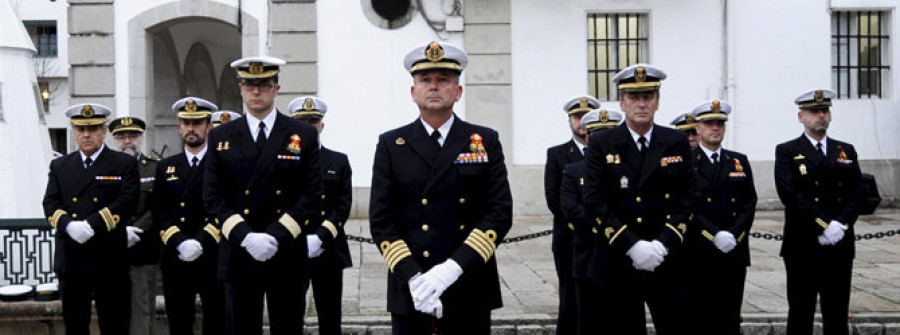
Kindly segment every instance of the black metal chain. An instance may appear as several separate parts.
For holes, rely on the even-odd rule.
[[[894,229],[881,232],[860,234],[855,234],[855,240],[881,239],[887,237],[900,236],[900,229]],[[547,230],[503,239],[501,243],[515,243],[550,235],[552,234],[552,230]],[[765,240],[772,240],[779,241],[783,240],[783,235],[770,233],[751,232],[750,236],[754,238],[761,238]],[[347,239],[353,241],[375,244],[374,238],[367,238],[347,234]]]

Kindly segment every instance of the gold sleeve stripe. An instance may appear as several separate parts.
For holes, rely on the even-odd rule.
[[[705,237],[711,241],[715,240],[714,239],[714,236],[706,230],[702,230],[701,234]]]
[[[167,244],[168,240],[175,234],[179,232],[180,232],[180,228],[176,226],[172,226],[170,227],[164,231],[160,232],[160,234],[163,244]]]
[[[293,238],[297,238],[302,231],[299,225],[289,214],[285,213],[280,217],[279,222],[292,234]],[[227,220],[226,223],[227,225]]]
[[[322,224],[322,226],[328,229],[332,235],[333,238],[337,238],[338,234],[338,233],[337,229],[333,223],[327,220],[325,220]]]
[[[221,238],[220,234],[220,230],[215,227],[215,226],[211,224],[207,224],[203,229],[207,232],[215,239],[216,243],[219,243]]]
[[[681,241],[682,243],[684,240],[684,238],[681,232],[673,226],[672,225],[667,223],[665,226],[669,228],[674,232],[677,234]]]
[[[816,223],[824,229],[825,229],[828,227],[828,223],[823,220],[824,219],[818,218],[815,221]]]
[[[471,232],[465,241],[464,244],[472,248],[481,255],[486,263],[493,255],[496,249],[495,241],[498,235],[493,230],[489,230],[486,232],[476,228]]]
[[[747,236],[746,231],[743,231],[737,239],[737,242],[742,242],[742,240]]]
[[[55,229],[56,229],[58,225],[58,221],[61,217],[62,216],[67,214],[68,213],[60,209],[57,209],[48,220],[51,226]]]
[[[234,214],[227,219],[226,219],[223,225],[222,233],[226,238],[230,238],[230,233],[233,228],[238,224],[244,222],[244,219],[238,214]]]
[[[107,227],[108,231],[115,229],[120,220],[119,215],[112,214],[108,207],[105,207],[99,211],[99,213],[104,221]]]
[[[391,272],[393,272],[396,265],[402,260],[407,257],[411,256],[412,254],[404,240],[398,240],[391,243],[384,241],[381,244],[384,259],[388,265]]]
[[[624,226],[620,227],[618,231],[616,231],[616,232],[609,241],[609,245],[612,245],[617,237],[626,229],[627,229],[627,225],[622,225]]]

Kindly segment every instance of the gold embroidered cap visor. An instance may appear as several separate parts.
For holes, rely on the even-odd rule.
[[[659,90],[662,80],[666,79],[666,74],[660,69],[648,64],[641,63],[630,66],[618,72],[611,80],[616,83],[619,90],[624,93],[637,92],[646,92]]]
[[[272,77],[278,74],[280,70],[280,66],[283,66],[287,63],[283,60],[278,58],[266,56],[256,56],[252,57],[247,57],[236,60],[231,63],[230,66],[235,69],[239,78],[244,79],[259,79]]]
[[[132,132],[145,133],[145,125],[144,121],[138,118],[134,117],[122,117],[110,121],[109,126],[110,132],[114,135],[121,132]]]
[[[66,110],[65,115],[70,118],[71,124],[75,126],[88,126],[105,125],[107,121],[107,116],[111,115],[111,110],[107,107],[103,105],[91,103],[86,103],[84,104],[78,104],[71,106]]]
[[[836,94],[834,91],[827,89],[816,89],[804,93],[795,99],[795,103],[799,106],[800,109],[809,110],[816,110],[827,109],[832,106],[832,100],[836,98]]]
[[[468,63],[468,57],[465,51],[461,48],[451,43],[443,42],[431,42],[412,49],[404,58],[404,67],[411,74],[421,71],[434,70],[452,70],[460,73],[464,70]]]

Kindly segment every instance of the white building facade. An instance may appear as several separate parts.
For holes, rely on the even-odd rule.
[[[794,98],[810,88],[832,88],[842,95],[832,108],[833,122],[828,135],[855,144],[865,171],[875,175],[887,204],[895,204],[900,180],[900,135],[893,129],[900,125],[899,56],[893,51],[900,29],[894,22],[899,0],[756,0],[636,1],[608,0],[429,0],[413,1],[410,9],[391,7],[403,1],[225,0],[174,0],[164,1],[110,0],[18,1],[17,12],[24,21],[56,21],[58,59],[65,71],[64,98],[51,99],[47,124],[51,129],[67,127],[62,112],[68,105],[91,100],[111,106],[117,115],[145,118],[149,125],[144,151],[181,150],[171,103],[186,95],[201,96],[229,109],[240,110],[240,97],[229,62],[243,56],[267,54],[283,58],[288,62],[280,77],[281,93],[275,102],[283,112],[291,98],[316,94],[329,104],[323,145],[348,153],[354,173],[356,216],[366,216],[374,150],[378,134],[416,119],[417,113],[407,90],[412,81],[402,66],[402,57],[415,45],[434,40],[450,41],[466,48],[471,60],[464,74],[465,91],[456,113],[463,118],[498,129],[504,146],[517,214],[547,214],[543,198],[543,168],[546,149],[571,137],[561,105],[574,95],[595,94],[606,108],[619,108],[607,78],[616,70],[636,62],[652,63],[670,75],[663,83],[657,123],[663,125],[707,99],[722,99],[733,105],[724,147],[749,154],[762,207],[778,207],[772,173],[775,145],[801,135]]]

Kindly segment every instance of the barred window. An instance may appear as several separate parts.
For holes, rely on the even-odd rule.
[[[888,13],[884,11],[833,11],[832,16],[832,84],[839,98],[886,98],[887,93],[885,85],[888,81],[890,65],[888,52],[889,46]]]
[[[590,13],[588,17],[588,80],[589,92],[600,100],[614,101],[618,99],[617,91],[610,81],[615,74],[622,69],[634,64],[647,61],[648,55],[648,24],[647,14],[637,13]]]
[[[36,57],[57,57],[57,42],[58,38],[57,33],[57,25],[56,21],[23,21],[30,36],[37,50]]]

